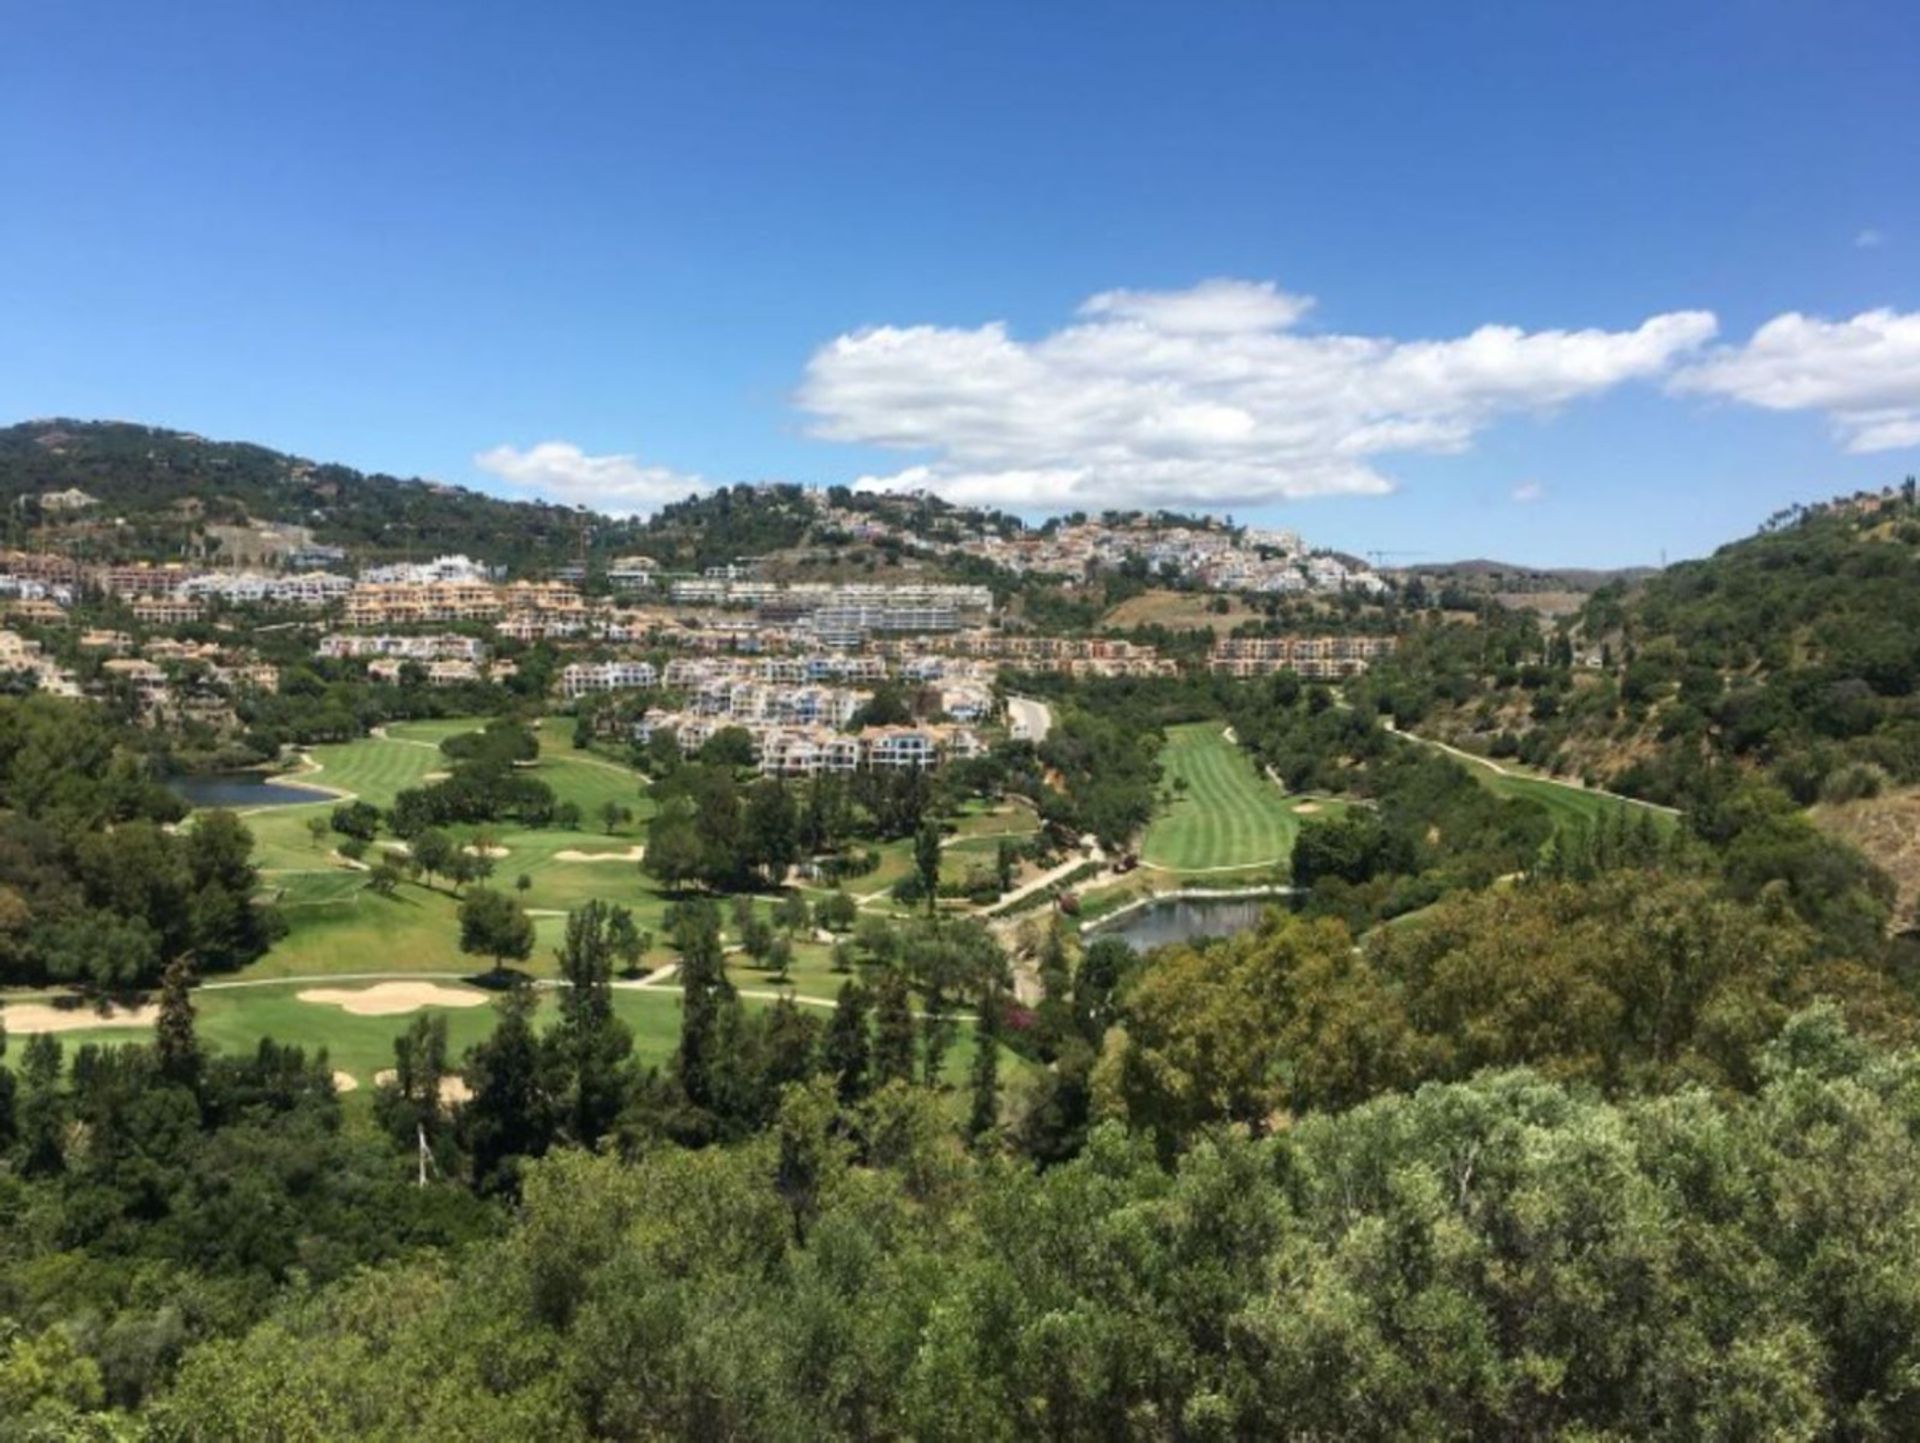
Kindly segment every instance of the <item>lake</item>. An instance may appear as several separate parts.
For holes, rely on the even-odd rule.
[[[1089,926],[1087,936],[1116,936],[1138,952],[1198,938],[1232,935],[1255,927],[1268,907],[1291,905],[1292,899],[1287,893],[1261,896],[1170,899],[1153,901]]]
[[[314,803],[331,799],[331,794],[318,789],[269,778],[259,773],[242,772],[174,777],[169,783],[172,790],[195,808],[215,808],[244,809]]]

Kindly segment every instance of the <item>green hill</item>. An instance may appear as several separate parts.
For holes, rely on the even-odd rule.
[[[1428,627],[1373,679],[1372,687],[1405,722],[1483,752],[1577,774],[1654,800],[1681,801],[1723,762],[1768,773],[1803,803],[1871,794],[1889,784],[1920,782],[1920,512],[1911,479],[1902,487],[1781,513],[1757,534],[1630,586],[1605,586],[1559,626],[1536,629],[1531,619],[1491,610],[1473,627]]]

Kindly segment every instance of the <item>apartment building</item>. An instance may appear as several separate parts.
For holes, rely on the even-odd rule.
[[[96,571],[93,578],[99,589],[111,595],[123,597],[165,597],[175,595],[192,574],[188,569],[174,563],[159,565],[142,562],[105,566]]]
[[[317,651],[322,658],[347,659],[370,657],[395,657],[418,660],[456,659],[477,662],[487,654],[485,644],[476,638],[454,633],[413,635],[332,633],[322,638]]]
[[[199,599],[177,594],[137,597],[130,606],[136,621],[149,626],[170,626],[187,624],[200,620],[204,613],[203,603]]]
[[[1374,659],[1392,654],[1396,639],[1389,636],[1291,636],[1287,637],[1228,638],[1217,641],[1209,658],[1209,668],[1213,673],[1241,677],[1256,677],[1289,670],[1309,679],[1334,680],[1364,672]]]
[[[658,682],[658,671],[650,662],[637,660],[614,660],[598,663],[573,663],[563,669],[560,680],[561,695],[569,700],[585,695],[615,691],[653,688]]]
[[[354,584],[349,578],[322,571],[270,574],[244,571],[227,573],[198,573],[181,582],[181,595],[199,598],[216,597],[231,603],[282,606],[306,609],[322,609],[341,601],[352,591]]]
[[[348,626],[359,627],[477,621],[498,621],[504,609],[497,589],[489,583],[457,580],[421,582],[362,582],[356,583],[347,596],[343,616]]]
[[[987,747],[980,737],[966,726],[934,724],[866,728],[853,734],[823,726],[740,722],[725,718],[654,710],[634,725],[634,737],[644,745],[658,731],[673,734],[684,752],[696,750],[721,729],[738,725],[753,739],[757,767],[763,775],[811,775],[823,772],[850,772],[866,767],[926,769],[983,755]]]

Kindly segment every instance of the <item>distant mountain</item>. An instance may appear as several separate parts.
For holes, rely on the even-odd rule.
[[[261,523],[308,528],[314,542],[345,547],[356,562],[461,551],[522,573],[638,552],[679,568],[705,566],[794,544],[804,536],[814,511],[799,486],[725,488],[667,506],[647,521],[623,520],[538,500],[507,500],[455,485],[357,470],[242,442],[214,441],[191,433],[130,423],[49,419],[0,428],[0,537],[7,545],[53,547],[93,559],[232,557],[232,529]],[[96,504],[61,506],[41,499],[77,490]]]
[[[1402,579],[1418,577],[1430,585],[1452,582],[1467,588],[1509,593],[1556,592],[1590,593],[1608,585],[1631,584],[1657,573],[1653,567],[1593,568],[1542,568],[1485,558],[1476,558],[1393,569],[1389,574]]]
[[[0,502],[5,502],[7,541],[59,545],[80,554],[190,556],[218,553],[214,529],[266,522],[308,527],[317,542],[344,546],[363,559],[462,551],[521,566],[553,562],[579,550],[583,538],[615,524],[545,502],[504,500],[467,489],[416,478],[406,479],[303,458],[253,444],[211,440],[184,432],[129,423],[56,419],[27,422],[0,429]],[[57,510],[36,505],[36,497],[78,489],[97,501],[92,507]]]

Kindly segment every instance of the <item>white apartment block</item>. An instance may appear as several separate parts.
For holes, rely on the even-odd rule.
[[[484,583],[491,579],[492,573],[488,567],[463,555],[444,555],[427,562],[417,563],[396,563],[367,568],[360,571],[359,578],[363,583],[382,584]]]
[[[652,688],[658,682],[658,672],[650,662],[636,660],[615,660],[598,663],[573,663],[563,669],[560,681],[561,695],[571,700],[589,694],[623,690]]]

